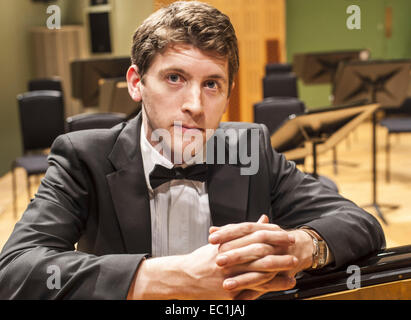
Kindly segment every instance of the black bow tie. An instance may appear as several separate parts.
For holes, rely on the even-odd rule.
[[[157,164],[151,172],[149,176],[150,180],[150,186],[154,189],[162,184],[167,182],[171,180],[180,179],[196,180],[197,181],[205,182],[207,178],[208,164],[200,164],[189,166],[185,168],[179,167],[174,167],[171,169],[169,169]]]

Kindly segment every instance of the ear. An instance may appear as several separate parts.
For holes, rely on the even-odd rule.
[[[138,102],[142,100],[141,87],[141,78],[138,71],[138,67],[135,65],[131,65],[128,70],[126,76],[128,87],[128,91],[131,97],[134,101]]]

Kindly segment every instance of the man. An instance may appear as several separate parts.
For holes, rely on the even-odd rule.
[[[213,7],[197,2],[178,2],[154,13],[138,28],[133,38],[132,65],[126,74],[131,97],[136,101],[142,101],[142,113],[127,123],[105,130],[82,131],[60,136],[53,144],[49,160],[50,166],[35,197],[16,226],[0,257],[0,298],[145,299],[254,299],[269,291],[291,289],[295,284],[295,274],[302,270],[315,269],[332,270],[381,248],[386,244],[379,224],[372,216],[312,178],[296,169],[294,164],[272,150],[267,129],[259,124],[236,123],[220,124],[220,120],[227,107],[235,73],[238,68],[238,49],[234,30],[228,18]],[[243,174],[244,163],[240,162],[242,145],[252,150],[258,165],[257,172]],[[239,153],[221,162],[217,159],[232,149],[232,141],[226,144],[226,133],[237,133],[235,147]],[[58,286],[49,286],[50,270],[59,270]],[[222,152],[217,145],[221,140],[226,147]],[[207,147],[212,140],[217,144]]]

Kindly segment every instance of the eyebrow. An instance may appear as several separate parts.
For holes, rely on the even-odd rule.
[[[191,75],[184,70],[179,68],[175,68],[171,67],[173,68],[168,68],[160,70],[160,75],[163,76],[167,73],[172,72],[180,73],[181,74],[188,77]],[[225,84],[227,81],[227,79],[223,76],[220,74],[212,74],[207,76],[204,78],[211,79],[217,79],[223,81]]]

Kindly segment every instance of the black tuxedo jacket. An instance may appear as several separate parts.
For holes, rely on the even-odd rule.
[[[124,299],[141,259],[151,253],[151,228],[149,198],[144,175],[140,146],[141,114],[134,119],[113,128],[74,132],[58,137],[53,144],[49,158],[49,167],[36,195],[15,227],[0,256],[0,298],[37,299],[65,298],[80,299]],[[217,226],[248,221],[255,221],[264,213],[268,214],[270,221],[287,229],[306,225],[317,231],[326,241],[335,258],[335,263],[328,268],[336,268],[386,246],[383,231],[375,218],[335,192],[323,186],[314,178],[297,170],[293,162],[286,161],[284,156],[272,150],[267,129],[263,125],[244,123],[222,123],[220,128],[259,129],[259,171],[254,175],[240,175],[240,166],[226,164],[212,165],[206,182],[213,225]]]

